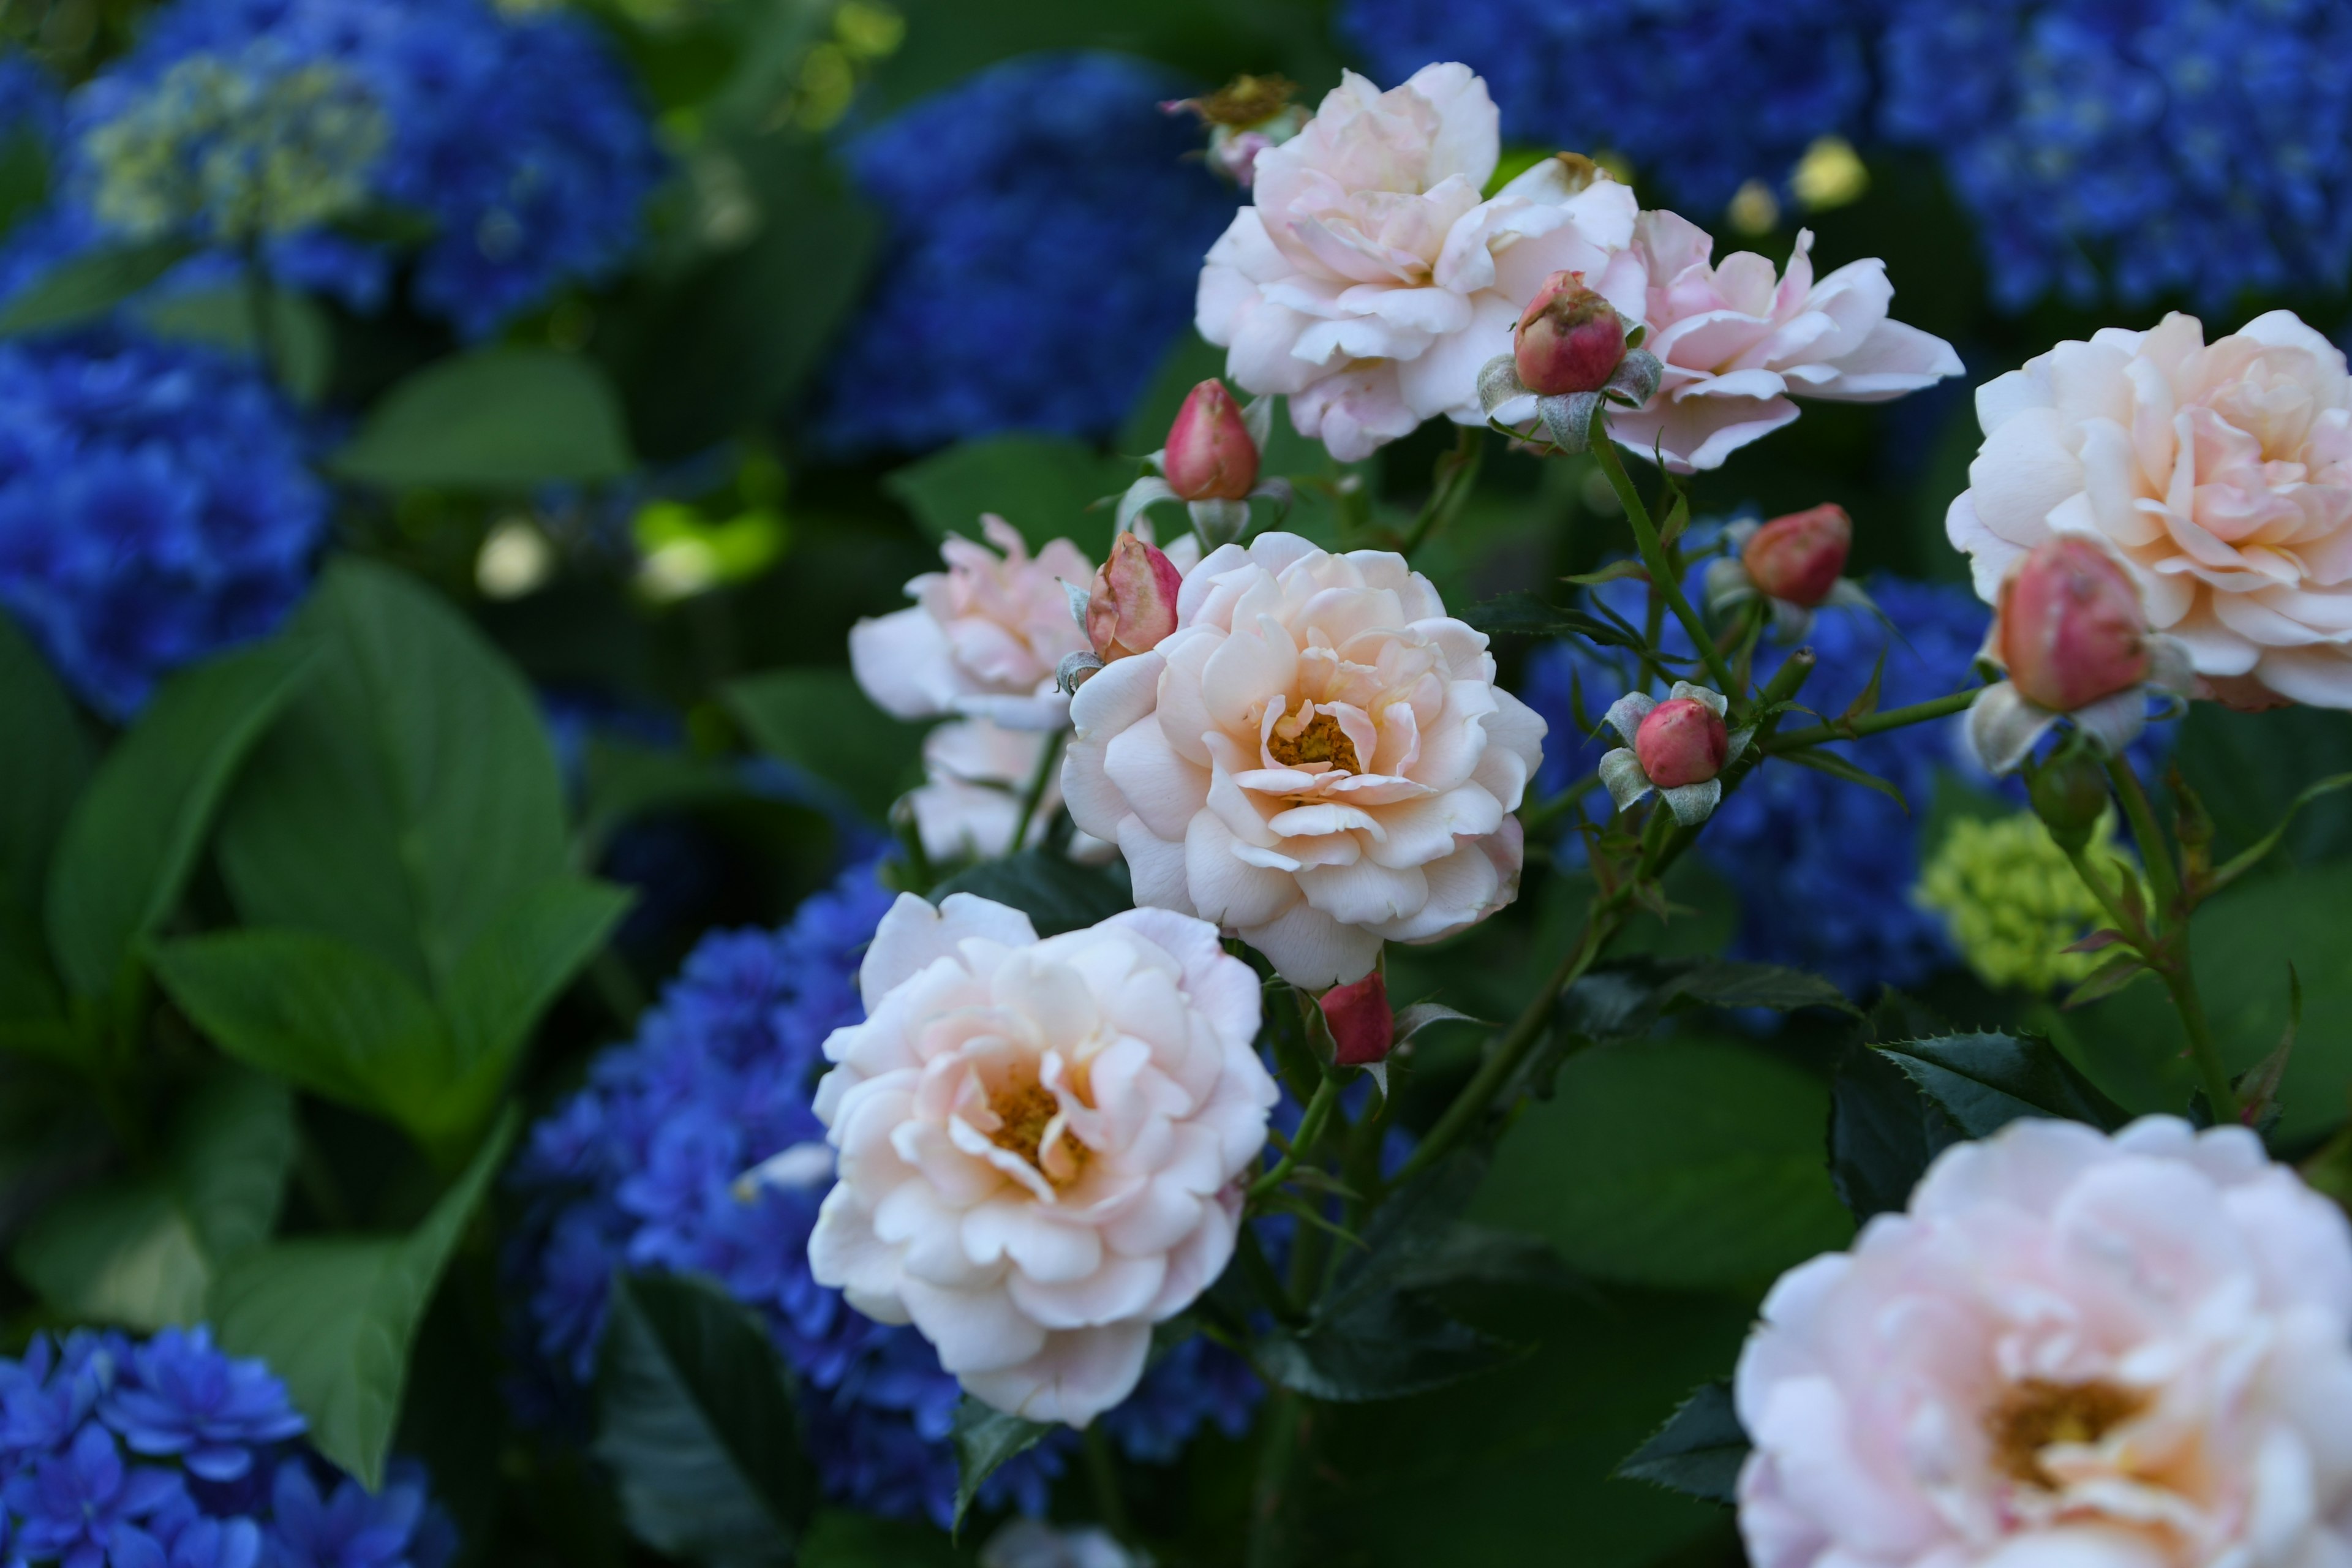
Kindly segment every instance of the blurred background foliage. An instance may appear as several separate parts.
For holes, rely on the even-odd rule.
[[[169,703],[247,715],[234,749],[160,773],[169,737],[123,763],[126,820],[209,791],[165,904],[93,972],[90,1009],[135,951],[170,994],[124,1105],[94,1109],[50,1055],[0,1054],[0,1218],[8,1339],[82,1316],[175,1316],[178,1301],[125,1295],[89,1205],[133,1201],[92,1183],[147,1168],[214,1041],[301,1088],[281,1233],[295,1237],[433,1225],[450,1179],[500,1157],[507,1069],[533,1116],[572,1089],[712,927],[772,926],[887,841],[889,799],[921,776],[917,732],[872,712],[845,677],[845,637],[986,510],[1103,557],[1113,495],[1218,357],[1188,327],[1197,260],[1240,198],[1198,163],[1196,128],[1153,107],[1246,72],[1284,74],[1310,103],[1351,63],[1388,83],[1428,58],[1465,58],[1495,83],[1508,145],[1601,153],[1644,194],[1777,260],[1810,227],[1819,268],[1883,256],[1905,320],[1958,345],[1975,384],[2063,339],[2199,308],[2215,331],[2283,305],[2334,333],[2345,321],[2348,65],[2327,7],[2280,5],[2215,57],[2198,6],[2145,3],[2103,45],[2097,6],[1897,0],[1649,7],[1578,0],[589,0],[509,5],[504,28],[562,15],[623,68],[611,140],[572,179],[619,214],[517,286],[488,271],[436,295],[396,200],[345,216],[372,286],[285,250],[179,243],[127,274],[121,247],[76,226],[79,112],[158,35],[142,0],[5,0],[0,34],[56,88],[19,79],[0,168],[0,420],[83,434],[0,456],[0,512],[112,527],[76,464],[120,416],[84,399],[96,362],[142,387],[196,386],[144,426],[199,508],[242,494],[287,538],[241,606],[166,645],[139,627],[198,590],[170,577],[118,604],[0,516],[0,593],[82,709],[36,716],[78,786],[95,745]],[[1410,1400],[1318,1413],[1308,1521],[1319,1562],[1736,1563],[1728,1516],[1610,1473],[1695,1384],[1722,1373],[1772,1276],[1852,1233],[1821,1155],[1847,1021],[1699,1014],[1649,1020],[1569,1063],[1505,1146],[1474,1216],[1551,1243],[1574,1283],[1489,1290],[1462,1310],[1531,1354],[1512,1372]],[[2037,1028],[2132,1110],[2179,1109],[2189,1084],[2162,995],[2146,984],[2082,1009],[1981,978],[1913,889],[1963,822],[2011,816],[2019,802],[1963,772],[1940,731],[1855,749],[1909,795],[1907,811],[1814,774],[1754,800],[1633,945],[1662,958],[1727,952],[1820,967],[1914,1024]],[[1941,527],[1978,441],[1966,385],[1879,407],[1823,405],[1692,487],[1706,518],[1842,503],[1895,632],[1827,619],[1815,701],[1833,713],[1873,673],[1930,696],[1959,684],[1983,621]],[[441,1289],[386,1308],[415,1348],[397,1440],[433,1464],[472,1562],[614,1563],[640,1557],[583,1455],[478,1418],[509,1342],[493,1249],[475,1232]],[[2342,1119],[2352,1081],[2352,805],[2305,810],[2265,868],[2199,915],[2200,982],[2243,1068],[2285,1027],[2290,961],[2305,994],[2277,1146],[2304,1152]],[[1493,444],[1471,504],[1417,559],[1453,605],[1556,584],[1623,550],[1614,500],[1583,460],[1537,461]],[[341,944],[421,1038],[461,1054],[334,1065],[273,1050],[240,969],[263,926]],[[2352,718],[2197,709],[2172,744],[2230,851],[2260,838],[2306,781],[2352,766]],[[1395,954],[1391,992],[1507,1017],[1568,939],[1587,889],[1569,841],[1536,845],[1519,907],[1465,940]],[[1381,544],[1414,514],[1454,434],[1435,427],[1344,468],[1278,424],[1266,466],[1301,487],[1287,525],[1333,545]],[[1138,1519],[1177,1561],[1219,1562],[1250,1510],[1247,1447],[1213,1431],[1129,1481]],[[1560,787],[1600,672],[1586,655],[1503,639],[1505,679],[1552,718]],[[533,895],[550,985],[520,1009],[467,990],[461,954]],[[817,1565],[969,1560],[929,1529],[821,1511],[802,1558]],[[514,79],[455,133],[494,149],[535,93],[547,146],[571,136],[583,82]],[[265,651],[209,667],[203,692],[172,671],[294,616],[314,654],[299,690]],[[1461,1079],[1476,1034],[1438,1030],[1407,1079],[1408,1121]],[[370,902],[417,834],[433,845],[415,903]],[[385,816],[354,822],[352,770],[374,769]],[[1074,1470],[1061,1512],[1092,1508]]]

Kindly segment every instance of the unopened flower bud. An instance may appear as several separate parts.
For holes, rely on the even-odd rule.
[[[2062,536],[2044,542],[2025,556],[2002,584],[1998,605],[1997,651],[2019,693],[2042,708],[2063,714],[2147,680],[2151,665],[2146,615],[2138,591],[2122,566],[2100,546],[2083,538]]]
[[[1633,749],[1643,773],[1654,786],[1662,791],[1706,782],[1718,775],[1728,757],[1729,737],[1724,720],[1705,703],[1690,698],[1678,698],[1660,703],[1639,724]]]
[[[1769,521],[1747,540],[1741,557],[1758,591],[1769,597],[1807,608],[1818,607],[1831,596],[1843,573],[1851,546],[1852,526],[1847,513],[1836,504],[1827,503]]]
[[[2079,849],[2089,842],[2109,806],[2109,795],[2105,772],[2092,756],[2074,749],[2027,771],[2028,795],[2034,811],[2062,849]]]
[[[1514,357],[1521,381],[1528,390],[1540,395],[1596,392],[1605,386],[1625,355],[1625,326],[1616,311],[1602,296],[1584,285],[1581,273],[1562,270],[1548,277],[1528,304],[1516,330]]]
[[[1376,970],[1360,980],[1326,991],[1318,1001],[1332,1035],[1337,1065],[1365,1067],[1384,1060],[1392,1047],[1395,1024],[1381,973]]]
[[[1115,542],[1108,560],[1094,578],[1084,617],[1085,629],[1097,655],[1104,663],[1142,653],[1155,647],[1176,628],[1181,574],[1167,555],[1132,532],[1121,532]]]
[[[1164,478],[1179,498],[1187,501],[1246,500],[1256,482],[1260,456],[1237,405],[1220,379],[1201,382],[1189,395],[1171,427],[1163,457]]]

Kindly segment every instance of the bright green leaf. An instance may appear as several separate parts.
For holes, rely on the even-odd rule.
[[[847,670],[835,668],[804,668],[773,671],[732,682],[722,691],[722,700],[761,750],[835,790],[842,803],[877,823],[887,822],[892,802],[920,781],[921,729],[882,713],[865,695]]]
[[[238,1068],[218,1071],[187,1096],[172,1122],[168,1144],[158,1168],[128,1173],[72,1194],[47,1208],[19,1239],[11,1258],[18,1272],[54,1309],[69,1317],[152,1329],[202,1320],[207,1289],[224,1266],[262,1243],[274,1226],[295,1151],[291,1099],[282,1085]]]
[[[348,559],[331,566],[298,626],[319,653],[314,677],[257,754],[226,810],[219,837],[220,865],[246,923],[326,931],[373,951],[433,995],[444,994],[464,957],[521,896],[567,870],[562,786],[555,758],[530,690],[513,667],[442,599],[404,574],[383,566]]]
[[[786,1563],[816,1501],[814,1476],[801,1450],[790,1375],[761,1321],[721,1289],[693,1279],[622,1275],[614,1279],[610,1317],[598,1358],[596,1454],[613,1470],[628,1525],[645,1542],[670,1555],[730,1564]]]
[[[436,363],[390,389],[372,412],[353,439],[331,457],[329,467],[345,478],[394,489],[434,488],[519,490],[551,483],[585,483],[619,479],[635,466],[617,395],[603,371],[588,359],[547,349],[495,346]]]
[[[47,879],[47,924],[57,968],[70,991],[86,997],[102,996],[117,984],[135,948],[176,906],[216,806],[246,756],[303,679],[307,663],[298,647],[273,642],[185,669],[160,686],[137,722],[101,763],[66,824]]]
[[[230,1354],[260,1357],[284,1380],[295,1406],[310,1420],[310,1438],[323,1455],[373,1489],[380,1487],[405,1382],[411,1342],[452,1253],[511,1143],[520,1121],[510,1110],[463,1173],[414,1232],[402,1237],[326,1237],[278,1242],[252,1250],[231,1264],[208,1293],[209,1315]]]

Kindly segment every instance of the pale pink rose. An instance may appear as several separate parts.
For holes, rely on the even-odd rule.
[[[1064,582],[1085,588],[1094,574],[1094,565],[1067,540],[1055,539],[1032,559],[1020,533],[1000,517],[983,516],[982,533],[995,550],[952,533],[940,548],[948,570],[918,576],[906,585],[916,605],[882,617],[860,619],[849,634],[852,670],[866,693],[887,712],[908,721],[947,715],[982,717],[1018,729],[1055,729],[1065,721],[1067,700],[1055,689],[1054,670],[1064,655],[1087,647],[1087,637],[1073,618]]]
[[[1433,587],[1392,552],[1329,553],[1292,534],[1272,533],[1212,552],[1183,581],[1177,631],[1150,653],[1111,663],[1079,689],[1062,784],[1072,818],[1089,834],[1115,840],[1129,862],[1137,902],[1194,913],[1242,936],[1294,984],[1317,988],[1361,978],[1386,941],[1433,942],[1481,921],[1516,898],[1523,848],[1515,810],[1540,758],[1544,722],[1496,682],[1486,637],[1449,616]]]
[[[1714,241],[1702,229],[1669,211],[1642,213],[1633,247],[1647,279],[1646,302],[1628,314],[1649,327],[1643,345],[1664,364],[1659,392],[1643,410],[1611,415],[1611,433],[1621,445],[1642,457],[1660,450],[1667,468],[1680,473],[1717,468],[1735,450],[1798,417],[1792,396],[1861,403],[1888,400],[1963,372],[1950,344],[1886,316],[1894,291],[1879,259],[1854,261],[1815,281],[1810,257],[1811,233],[1801,231],[1784,275],[1761,255],[1740,251],[1711,264]]]
[[[1288,394],[1294,426],[1343,460],[1357,460],[1435,416],[1483,426],[1476,376],[1486,361],[1509,352],[1521,310],[1552,272],[1573,269],[1633,320],[1643,303],[1641,268],[1626,255],[1637,205],[1630,190],[1584,163],[1548,158],[1483,200],[1499,153],[1497,112],[1482,80],[1463,64],[1431,64],[1387,93],[1349,71],[1298,136],[1258,154],[1253,198],[1210,252],[1197,289],[1196,325],[1204,340],[1228,349],[1227,375],[1252,394]]]
[[[2138,584],[2153,627],[2185,644],[2207,694],[2249,707],[2285,701],[2352,708],[2352,384],[2342,352],[2288,311],[2272,311],[2207,346],[2198,320],[2176,313],[2145,333],[2105,329],[2087,342],[2069,342],[1979,388],[1976,407],[1987,437],[1947,519],[1951,542],[1971,556],[1978,593],[1991,603],[2012,562],[2055,532],[2099,535],[2126,563]]]
[[[2266,1156],[2256,1135],[2241,1126],[2196,1132],[2177,1118],[2147,1118],[2111,1137],[2077,1123],[2028,1119],[1937,1157],[1904,1213],[1872,1219],[1850,1253],[1827,1254],[1786,1274],[1769,1296],[1737,1370],[1737,1409],[1755,1445],[1739,1479],[1740,1525],[1754,1568],[2332,1568],[2352,1562],[2352,1238],[2341,1212]]]
[[[1155,1325],[1181,1312],[1219,1277],[1234,1251],[1243,1206],[1239,1180],[1259,1158],[1276,1089],[1252,1047],[1260,1020],[1260,984],[1247,965],[1223,952],[1213,927],[1164,910],[1137,910],[1041,942],[1021,911],[958,893],[939,907],[904,894],[883,919],[859,972],[867,1020],[834,1032],[814,1107],[839,1153],[837,1183],[825,1198],[808,1250],[813,1275],[877,1321],[915,1324],[970,1394],[1013,1415],[1079,1426],[1123,1400],[1140,1377]]]
[[[1041,844],[1062,802],[1057,773],[1050,773],[1021,845],[1012,843],[1024,797],[1049,743],[1049,732],[1007,727],[979,719],[939,724],[924,737],[923,753],[926,781],[907,796],[925,854],[937,863],[991,858]],[[1111,846],[1081,832],[1069,844],[1070,858],[1087,863],[1108,862],[1116,852]]]

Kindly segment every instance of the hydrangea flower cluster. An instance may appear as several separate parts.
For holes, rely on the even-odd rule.
[[[222,647],[271,632],[304,590],[329,523],[328,492],[304,465],[305,436],[289,409],[255,369],[210,351],[99,333],[0,344],[0,602],[28,630],[77,693],[112,719],[134,713],[163,674]]]
[[[1909,813],[1884,795],[1804,768],[1765,766],[1724,800],[1698,844],[1700,857],[1738,888],[1741,907],[1738,955],[1810,969],[1865,997],[1881,985],[1910,985],[1949,962],[1954,954],[1943,920],[1910,899],[1920,866],[1919,824],[1934,795],[1938,769],[1968,769],[1954,721],[1900,729],[1839,747],[1856,763],[1895,784],[1912,805]],[[1840,712],[1865,688],[1883,650],[1882,708],[1926,700],[1964,688],[1989,616],[1964,588],[1878,575],[1867,593],[1901,634],[1898,638],[1866,610],[1833,605],[1820,612],[1806,640],[1820,661],[1803,693],[1809,706],[1826,713]],[[1542,648],[1529,662],[1524,698],[1552,724],[1538,788],[1549,796],[1591,771],[1612,742],[1593,736],[1573,717],[1572,688],[1593,724],[1618,693],[1633,689],[1632,672],[1577,643]],[[1601,602],[1640,622],[1643,594],[1639,583],[1621,580],[1598,591]],[[1758,653],[1758,680],[1778,668],[1786,651],[1768,643]],[[1669,651],[1688,651],[1677,627],[1669,627]]]
[[[859,185],[885,210],[892,231],[872,298],[831,365],[817,422],[820,435],[837,450],[913,449],[1012,428],[1099,437],[1115,427],[1190,318],[1199,259],[1234,212],[1235,195],[1198,160],[1195,134],[1155,106],[1181,93],[1181,84],[1137,60],[1078,53],[1020,58],[982,72],[851,142],[846,156]]]
[[[59,1341],[37,1335],[21,1360],[0,1359],[0,1557],[14,1565],[60,1563],[68,1568],[442,1568],[455,1553],[456,1531],[431,1500],[422,1467],[395,1459],[382,1489],[372,1493],[300,1441],[305,1426],[278,1379],[260,1362],[232,1360],[200,1328],[164,1330],[142,1342],[111,1331],[77,1331]]]
[[[565,1402],[591,1377],[614,1268],[697,1272],[716,1279],[763,1314],[801,1384],[803,1420],[826,1491],[845,1502],[882,1514],[946,1522],[952,1517],[957,1464],[948,1436],[961,1390],[915,1329],[874,1323],[811,1276],[806,1249],[831,1173],[830,1163],[746,1177],[765,1161],[824,1139],[811,1103],[828,1034],[864,1016],[856,978],[864,950],[891,900],[867,865],[808,900],[782,931],[717,932],[704,940],[631,1043],[599,1058],[587,1087],[539,1125],[511,1179],[527,1207],[509,1268],[522,1291],[541,1387],[523,1393]],[[1103,1417],[1108,1434],[1136,1458],[1166,1459],[1209,1419],[1234,1434],[1244,1428],[1257,1389],[1237,1358],[1195,1340],[1154,1363],[1135,1396]],[[1042,1444],[992,1477],[986,1499],[1035,1511],[1070,1450],[1067,1436]]]
[[[570,282],[602,279],[625,258],[639,235],[642,205],[665,169],[637,93],[585,22],[560,14],[507,16],[482,0],[179,0],[153,16],[139,48],[78,92],[70,106],[70,184],[79,202],[138,232],[179,216],[223,233],[231,216],[212,200],[196,215],[159,195],[168,185],[217,199],[232,185],[241,201],[269,192],[275,206],[247,226],[272,233],[268,263],[283,280],[334,293],[356,309],[375,309],[390,289],[394,258],[387,246],[334,231],[317,221],[350,208],[356,187],[376,206],[431,222],[412,285],[416,304],[477,338]],[[213,85],[212,100],[246,100],[256,111],[226,127],[203,115],[169,112],[197,79]],[[318,114],[278,114],[289,82],[338,106],[326,138]],[[360,133],[378,115],[389,137]]]
[[[2092,303],[2108,289],[2132,304],[2178,290],[2216,309],[2247,290],[2339,287],[2352,260],[2352,174],[2336,153],[2352,134],[2352,13],[2321,0],[2281,0],[2257,6],[2218,6],[2206,0],[2008,0],[1969,5],[1896,0],[1881,48],[1883,130],[1892,139],[1929,147],[1942,157],[1951,186],[1979,219],[1997,303],[2019,309],[2054,290],[2074,303]]]
[[[2045,826],[2030,811],[1994,820],[1958,819],[1926,868],[1916,893],[1919,901],[1948,918],[1956,944],[1972,970],[1990,986],[2016,986],[2038,994],[2086,979],[2104,960],[2102,954],[2070,952],[2064,949],[2104,921],[2100,907]],[[2087,851],[2116,878],[2136,879],[2137,869],[2111,848],[2114,817],[2102,818]]]
[[[1384,79],[1402,79],[1430,59],[1461,59],[1486,78],[1502,111],[1504,138],[1512,144],[1620,152],[1695,211],[1719,211],[1748,179],[1782,184],[1816,137],[1854,130],[1869,97],[1869,0],[1796,0],[1788,5],[1731,0],[1349,0],[1339,25]]]

